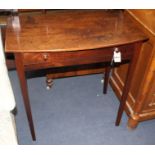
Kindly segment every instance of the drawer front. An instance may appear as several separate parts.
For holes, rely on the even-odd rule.
[[[53,52],[35,53],[24,53],[23,55],[23,59],[24,65],[25,65],[44,64],[52,67],[56,67],[67,66],[85,64],[94,63],[111,61],[112,57],[113,57],[113,53],[116,48],[107,48],[105,49],[87,50],[83,51],[65,52]],[[130,59],[134,50],[134,47],[130,45],[126,45],[128,46],[123,46],[117,47],[120,52],[121,50],[122,58],[123,60],[128,59]]]

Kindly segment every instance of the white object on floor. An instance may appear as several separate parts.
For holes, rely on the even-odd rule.
[[[4,52],[1,35],[1,28],[0,31],[0,101],[1,99],[0,104],[0,144],[17,144],[17,138],[16,133],[15,122],[13,114],[11,112],[15,107],[16,105],[14,96],[11,84],[9,78],[7,69],[5,59]]]
[[[101,81],[102,85],[104,83],[104,79],[102,79]]]
[[[13,114],[9,113],[11,112],[5,111],[0,111],[0,145],[17,145],[17,138],[15,128],[16,128],[15,126],[15,122]]]

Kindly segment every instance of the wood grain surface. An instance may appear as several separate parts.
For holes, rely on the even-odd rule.
[[[6,34],[6,44],[5,48],[6,52],[38,52],[47,51],[45,52],[73,51],[98,48],[102,48],[130,43],[146,39],[146,37],[129,18],[125,17],[123,11],[116,11],[94,10],[64,10],[62,11],[55,11],[48,13],[44,14],[30,15],[25,15],[13,16],[8,19],[7,29]]]

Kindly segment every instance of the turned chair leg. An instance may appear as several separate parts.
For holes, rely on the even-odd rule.
[[[46,89],[49,90],[51,89],[54,83],[54,81],[51,77],[50,79],[47,75],[46,80]]]
[[[109,65],[108,67],[105,68],[104,81],[103,90],[103,94],[107,94],[108,84],[109,80],[110,70],[111,69]]]

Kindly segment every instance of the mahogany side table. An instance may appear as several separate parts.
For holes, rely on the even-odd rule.
[[[17,71],[19,79],[25,107],[31,133],[33,140],[36,140],[34,127],[31,110],[28,93],[27,84],[25,75],[25,71],[42,69],[54,67],[59,67],[79,65],[107,62],[111,62],[113,57],[113,53],[116,48],[121,52],[122,60],[129,60],[130,64],[127,75],[122,96],[119,107],[115,125],[118,126],[120,122],[130,87],[133,73],[134,75],[134,70],[140,51],[142,43],[148,39],[146,35],[138,29],[135,23],[128,18],[122,11],[114,10],[115,11],[99,10],[60,10],[44,14],[36,15],[25,15],[13,16],[8,19],[6,31],[5,51],[8,53],[14,53]],[[109,75],[109,70],[107,67],[106,72],[106,82],[104,90],[105,94]]]

